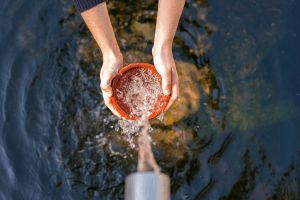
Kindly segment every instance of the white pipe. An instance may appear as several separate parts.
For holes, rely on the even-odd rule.
[[[159,174],[152,172],[138,172],[136,173],[131,174],[126,178],[125,185],[125,200],[170,200],[170,179],[166,174],[160,173]]]

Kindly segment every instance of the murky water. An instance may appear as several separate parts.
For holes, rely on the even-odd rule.
[[[299,199],[300,184],[299,180],[300,148],[300,98],[298,33],[295,16],[295,1],[243,1],[239,0],[213,1],[190,0],[186,3],[176,36],[173,50],[180,81],[180,97],[165,115],[163,121],[151,120],[154,156],[163,173],[171,177],[171,199]],[[102,62],[101,53],[85,24],[74,8],[72,1],[46,1],[2,0],[0,4],[0,71],[0,111],[0,199],[123,199],[125,176],[137,171],[138,150],[132,147],[129,138],[114,129],[118,120],[104,105],[99,86],[99,74]],[[124,59],[124,65],[136,62],[152,63],[151,51],[153,42],[157,5],[157,0],[125,1],[110,0],[108,4],[109,12]],[[133,140],[137,140],[137,135],[132,135]]]

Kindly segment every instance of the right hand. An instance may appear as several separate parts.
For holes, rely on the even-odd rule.
[[[100,81],[101,79],[100,87],[102,91],[103,98],[106,106],[112,111],[114,115],[118,116],[120,118],[122,117],[120,113],[117,111],[112,102],[112,97],[113,93],[111,85],[113,79],[118,73],[123,66],[123,60],[122,56],[108,55],[110,56],[104,57],[103,63],[100,74]]]
[[[153,49],[153,58],[155,67],[158,72],[162,77],[162,86],[164,93],[164,95],[170,95],[170,98],[168,103],[164,110],[165,111],[167,111],[179,96],[179,80],[176,68],[175,63],[172,52],[172,47],[168,48],[164,48],[167,50],[157,49]]]

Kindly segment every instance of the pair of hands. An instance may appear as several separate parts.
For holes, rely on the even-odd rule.
[[[165,95],[170,95],[170,99],[168,104],[165,109],[167,111],[177,98],[179,93],[178,77],[172,52],[172,42],[174,38],[179,20],[181,14],[186,0],[159,0],[158,7],[157,21],[156,26],[154,42],[154,46],[152,50],[154,64],[157,70],[162,77],[162,86]],[[101,83],[100,85],[105,103],[110,110],[121,119],[121,115],[112,104],[112,93],[111,83],[113,79],[118,73],[123,66],[123,58],[116,40],[105,2],[96,6],[81,13],[84,20],[99,46],[103,54],[103,65],[100,74]]]
[[[164,110],[167,111],[171,106],[177,98],[179,94],[179,89],[178,76],[173,56],[171,50],[165,50],[163,51],[153,52],[153,58],[155,67],[158,72],[162,77],[162,87],[165,95],[170,95],[170,99],[169,102]],[[123,67],[123,60],[122,55],[119,56],[111,55],[105,58],[101,69],[100,76],[101,82],[100,87],[102,91],[104,101],[107,107],[117,116],[121,119],[121,114],[117,111],[112,102],[112,94],[113,94],[112,90],[111,83],[114,77],[118,74],[119,70]],[[123,119],[127,119],[124,116]]]

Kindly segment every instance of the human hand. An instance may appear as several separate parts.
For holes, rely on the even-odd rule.
[[[170,99],[168,104],[165,109],[165,111],[169,109],[179,95],[179,91],[178,76],[172,52],[172,46],[173,40],[175,35],[179,20],[181,14],[186,0],[159,0],[158,9],[157,20],[154,41],[154,45],[152,51],[154,63],[155,67],[162,77],[162,85],[165,95],[170,95]]]
[[[170,99],[167,105],[164,110],[167,111],[178,97],[179,95],[179,85],[178,81],[179,81],[177,72],[174,59],[173,57],[171,47],[170,50],[153,50],[153,58],[155,67],[158,72],[162,77],[162,86],[164,93],[164,95],[170,95]]]
[[[111,85],[113,79],[118,73],[123,66],[123,60],[122,56],[109,55],[109,56],[104,57],[104,61],[101,70],[100,75],[100,79],[101,81],[100,86],[105,104],[114,114],[120,118],[122,117],[121,115],[114,106],[112,102],[112,97],[113,93]]]
[[[103,64],[101,69],[100,76],[101,82],[100,87],[102,91],[104,101],[107,107],[116,115],[121,119],[121,114],[117,111],[112,102],[112,97],[113,93],[111,85],[112,79],[117,75],[119,71],[123,66],[123,58],[116,39],[115,36],[106,5],[105,1],[104,3],[99,4],[96,6],[81,13],[84,20],[87,25],[100,48],[103,55]]]

